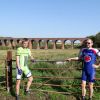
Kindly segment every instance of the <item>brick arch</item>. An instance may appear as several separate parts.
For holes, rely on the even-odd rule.
[[[10,40],[4,39],[5,46],[8,46],[9,45],[8,42]]]
[[[81,41],[77,39],[78,40],[74,40],[73,43],[73,47],[76,48],[80,47],[82,43],[82,41]]]
[[[29,44],[31,47],[29,48],[33,49],[36,49],[37,47],[37,43],[33,38],[32,41],[31,39]]]
[[[2,40],[0,40],[0,46],[2,46]]]
[[[40,39],[42,40],[39,40],[39,45],[40,49],[45,49],[45,47],[46,43],[44,39]]]
[[[55,41],[56,45],[56,48],[61,49],[62,49],[63,44],[63,40],[59,39]]]
[[[66,50],[67,49],[72,47],[72,41],[68,39],[69,40],[64,40],[64,44]]]
[[[47,40],[47,48],[49,49],[53,49],[54,42],[52,41],[54,40],[49,39],[51,40]]]

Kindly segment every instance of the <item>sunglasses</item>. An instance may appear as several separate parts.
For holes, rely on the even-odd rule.
[[[86,42],[86,44],[92,44],[90,42]]]

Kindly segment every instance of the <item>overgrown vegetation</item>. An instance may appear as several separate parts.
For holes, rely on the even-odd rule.
[[[29,61],[29,65],[33,75],[34,79],[33,83],[36,83],[41,84],[39,85],[32,85],[31,90],[32,88],[32,93],[31,95],[35,95],[36,100],[79,100],[81,94],[81,90],[80,86],[78,87],[73,86],[75,85],[79,85],[81,84],[81,80],[71,79],[72,80],[66,79],[60,79],[52,78],[50,81],[49,78],[35,78],[35,76],[43,76],[56,77],[75,78],[80,78],[81,76],[81,70],[77,70],[77,68],[81,68],[81,62],[66,62],[66,64],[62,65],[56,65],[56,64],[41,62],[43,63],[34,63],[34,64]],[[73,49],[75,50],[70,49],[68,50],[36,50],[32,50],[32,55],[33,55],[35,59],[39,59],[44,60],[42,59],[55,60],[64,60],[65,58],[77,56],[79,49]],[[24,98],[28,98],[24,95],[24,87],[25,89],[27,79],[24,77],[23,76],[21,85],[21,89],[20,93],[23,99],[21,100],[29,100]],[[37,89],[39,90],[43,90],[59,92],[65,92],[69,93],[76,92],[77,94],[68,95],[64,94],[59,94],[43,92],[36,91]],[[100,98],[100,89],[95,87],[94,98],[93,100],[99,100]],[[33,68],[64,68],[64,70],[33,70]],[[16,75],[15,77],[16,70],[13,70],[13,94],[8,94],[14,96],[15,91],[15,87]],[[5,58],[6,56],[6,50],[1,50],[0,52],[1,56],[0,58]],[[60,87],[54,86],[47,86],[41,85],[43,83],[48,84],[62,85],[66,85],[65,87],[63,86],[58,86]],[[96,76],[98,78],[100,78],[100,71],[97,71]],[[7,91],[2,91],[0,94],[2,93],[2,95],[7,95],[6,92]],[[4,62],[0,60],[1,62],[0,66],[3,67],[4,67]],[[100,85],[100,81],[96,81],[95,85]],[[11,51],[13,52],[13,59],[15,59],[15,51]],[[15,68],[15,62],[13,62],[13,68]],[[68,68],[73,68],[73,70],[72,70]],[[73,85],[71,86],[66,86],[68,85]],[[0,88],[2,87],[0,84]],[[32,96],[31,96],[31,98],[34,97]],[[0,73],[2,72],[1,70]],[[48,81],[47,83],[45,82]],[[32,100],[34,99],[30,99]]]

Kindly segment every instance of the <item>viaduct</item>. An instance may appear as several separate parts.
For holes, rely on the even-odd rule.
[[[48,47],[48,43],[51,42],[52,42],[52,47],[53,45],[52,49],[57,49],[56,46],[58,41],[62,42],[61,43],[61,49],[65,49],[65,45],[66,41],[70,41],[72,49],[73,47],[74,49],[74,45],[75,41],[78,41],[76,40],[80,41],[81,44],[86,38],[29,38],[27,39],[31,42],[29,42],[29,46],[32,50],[34,48],[33,45],[34,47],[33,43],[36,43],[36,48],[34,49],[41,49],[40,44],[42,42],[44,42],[45,43],[44,48],[45,49],[50,49]],[[0,46],[2,46],[7,47],[5,46],[12,48],[12,49],[18,45],[20,45],[23,39],[24,38],[15,38],[7,37],[4,37],[0,38]]]

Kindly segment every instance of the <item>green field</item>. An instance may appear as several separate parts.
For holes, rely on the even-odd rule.
[[[34,78],[32,88],[31,86],[32,95],[34,94],[34,96],[36,99],[37,100],[79,100],[79,99],[81,95],[81,90],[80,86],[79,87],[75,87],[75,85],[80,85],[81,83],[81,80],[71,79],[72,80],[66,79],[58,79],[54,77],[74,78],[80,78],[81,76],[81,70],[77,70],[77,68],[81,68],[81,62],[66,62],[66,64],[60,65],[58,65],[54,63],[48,63],[44,62],[38,63],[34,63],[34,64],[29,61],[29,65],[32,72]],[[73,57],[78,55],[79,50],[77,49],[71,50],[73,49],[63,50],[58,49],[56,50],[32,50],[32,55],[33,55],[35,59],[42,60],[64,60],[66,58]],[[24,77],[23,76],[21,85],[21,89],[20,93],[22,98],[24,98],[23,100],[30,100],[25,98],[29,98],[24,95],[23,90],[25,88],[27,79]],[[92,100],[100,100],[100,89],[98,88],[94,88],[94,99]],[[0,59],[4,59],[6,58],[6,54],[7,50],[0,50]],[[35,68],[63,68],[65,69],[56,70],[58,69],[54,70],[50,69],[51,70],[32,70]],[[13,92],[14,90],[15,92],[15,70],[13,70]],[[2,90],[2,92],[0,94],[3,95],[14,96],[14,92],[12,94],[9,93],[9,94]],[[0,67],[4,67],[4,60],[0,60]],[[52,77],[54,78],[35,78],[36,76],[40,76],[45,77],[43,76]],[[48,84],[61,85],[63,86],[44,86]],[[96,77],[99,78],[100,78],[100,71],[97,71]],[[67,95],[69,94],[62,94],[58,92],[70,93],[75,93],[77,94],[73,94]],[[13,52],[13,59],[15,59],[15,55],[16,55],[15,51],[11,51]],[[100,81],[96,81],[95,85],[100,85]],[[46,91],[44,92],[40,92],[37,90],[46,90]],[[58,93],[47,92],[49,93],[45,92],[48,91],[54,91]],[[5,73],[5,71],[1,71],[0,69],[0,73],[3,74]],[[15,62],[13,62],[13,68],[15,68]],[[1,83],[0,88],[1,88],[5,85],[3,85]],[[38,83],[38,85],[34,84],[37,83]],[[44,83],[45,83],[45,85],[41,84]],[[33,96],[31,96],[32,99]],[[1,79],[3,79],[2,77]],[[88,95],[87,96],[88,98]]]

